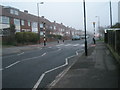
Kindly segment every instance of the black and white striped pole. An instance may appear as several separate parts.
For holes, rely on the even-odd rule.
[[[93,22],[94,32],[94,39],[95,37],[95,22]]]
[[[95,22],[93,22],[94,34],[93,40],[94,44],[96,44],[95,39]]]
[[[46,46],[46,35],[45,30],[46,32],[45,23],[43,23],[43,29],[44,41],[44,46]]]

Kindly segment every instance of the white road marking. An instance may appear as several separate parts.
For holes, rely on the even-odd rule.
[[[72,44],[66,44],[68,45],[64,45],[66,46],[70,46]]]
[[[53,47],[49,47],[47,48],[51,48]]]
[[[42,54],[41,56],[35,57],[24,59],[20,61],[18,61],[4,68],[6,68],[6,69],[11,67],[20,62],[25,61],[32,59],[38,58],[46,55],[46,53]],[[2,70],[4,69],[0,69],[0,71]]]
[[[40,77],[37,82],[34,86],[32,90],[36,90],[40,84],[45,75],[46,74],[53,71],[63,67],[68,65],[68,59],[69,59],[77,55],[79,54],[77,54],[75,55],[73,55],[69,57],[65,58],[65,64],[62,65],[55,68],[49,70],[43,73]],[[76,50],[76,52],[77,52],[77,51]]]
[[[21,60],[21,61],[25,61],[38,58],[42,56],[37,56],[39,57],[34,57]]]
[[[34,59],[45,56],[47,54],[45,53],[44,53],[40,56],[34,57],[21,60],[21,61],[25,61],[29,60]]]
[[[46,53],[45,53],[40,56],[42,56],[46,55]]]
[[[81,44],[74,44],[76,45],[72,45],[75,46],[79,46]]]
[[[60,49],[56,50],[58,51],[62,50]]]
[[[4,68],[6,68],[6,69],[11,67],[16,64],[20,62],[21,61],[18,61],[14,63]]]
[[[40,77],[36,84],[34,86],[32,90],[36,90],[38,87],[43,78],[44,78],[45,74],[43,73]]]
[[[19,54],[16,55],[21,55],[25,53],[23,52]]]
[[[60,80],[68,71],[77,60],[75,60],[74,63],[73,62],[71,66],[70,66],[61,73],[55,78],[58,78],[54,80],[49,86],[49,88],[53,87],[54,86],[59,82],[57,81],[61,81]],[[71,58],[75,56],[74,54],[73,56],[71,56],[65,59],[68,60],[66,59]],[[81,53],[81,54],[82,55],[84,52]],[[76,50],[76,52],[77,52],[77,51]]]
[[[43,48],[38,49],[41,50]]]

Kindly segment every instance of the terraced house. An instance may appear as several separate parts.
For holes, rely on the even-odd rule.
[[[73,33],[71,35],[71,31],[74,32],[78,31],[77,32],[79,31],[72,28],[68,28],[70,27],[63,25],[63,23],[56,23],[56,21],[52,22],[51,22],[43,16],[41,17],[36,16],[31,14],[26,10],[23,11],[25,12],[23,12],[18,9],[12,7],[6,6],[0,6],[1,13],[0,14],[0,36],[4,36],[7,35],[7,32],[10,26],[10,24],[14,24],[16,28],[15,27],[17,33],[18,32],[32,32],[39,33],[42,37],[43,35],[43,22],[45,23],[46,31],[46,35],[53,34],[55,35],[68,36],[70,37]],[[40,33],[39,31],[40,29]]]

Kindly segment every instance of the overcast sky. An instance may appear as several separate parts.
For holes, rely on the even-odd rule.
[[[3,0],[2,2],[1,0],[1,5],[7,6],[11,6],[16,8],[22,11],[27,10],[28,10],[28,12],[32,14],[37,15],[37,4],[35,3],[43,1],[45,3],[43,4],[39,4],[40,12],[40,16],[43,16],[52,22],[55,21],[59,23],[63,23],[64,25],[72,27],[76,29],[79,29],[84,30],[83,25],[83,4],[82,0],[49,0]],[[104,27],[110,25],[109,12],[109,0],[86,0],[86,7],[87,25],[87,31],[93,31],[93,24],[92,24],[95,20],[96,24],[96,29],[98,25],[98,18],[94,17],[97,16],[101,17],[100,18],[100,25]],[[111,0],[112,2],[112,7],[113,23],[114,25],[117,21],[118,23],[118,1],[120,1],[120,0]]]

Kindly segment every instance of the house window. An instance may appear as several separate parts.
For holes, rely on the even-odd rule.
[[[10,13],[15,15],[19,15],[19,12],[17,10],[11,9],[10,8]]]
[[[54,26],[54,31],[56,28],[56,26]]]
[[[18,19],[14,19],[14,21],[16,32],[20,32],[20,20]]]
[[[10,29],[9,17],[4,16],[0,16],[0,36],[3,36],[6,35],[4,36],[9,35],[9,27]]]
[[[23,21],[22,19],[21,24],[24,25],[24,20]]]
[[[48,27],[51,29],[52,29],[52,26]]]
[[[30,21],[28,21],[28,26],[30,26]]]
[[[14,14],[14,10],[12,9],[10,9],[10,13],[13,14]]]
[[[16,9],[14,14],[17,15],[18,15],[18,11]]]
[[[9,17],[4,16],[0,16],[0,23],[5,24],[9,24]]]
[[[32,22],[32,32],[38,33],[38,29],[37,24],[39,23],[35,22]]]
[[[40,24],[40,28],[43,28],[43,24]]]

